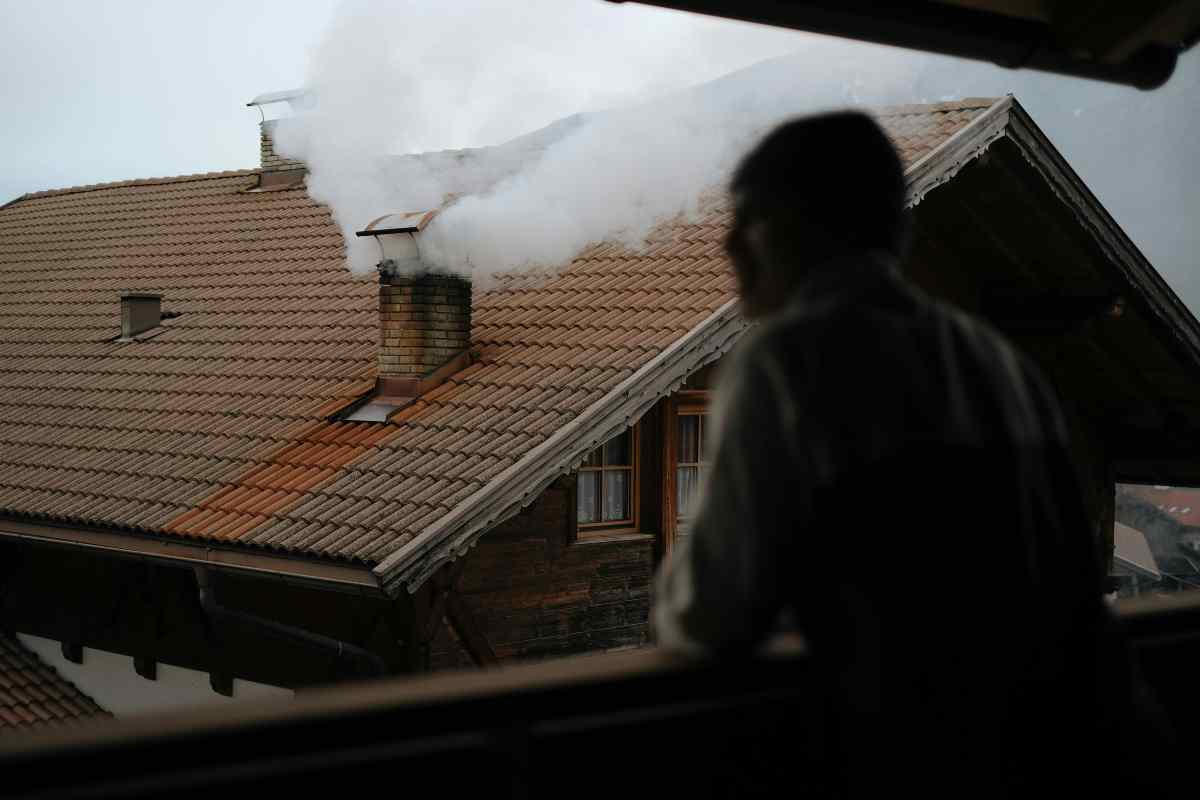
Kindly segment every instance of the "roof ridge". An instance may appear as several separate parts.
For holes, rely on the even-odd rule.
[[[864,109],[876,116],[901,116],[928,113],[938,113],[951,111],[968,110],[990,107],[1004,97],[1000,96],[991,97],[974,96],[942,101],[934,103],[917,103],[890,105]]]
[[[262,172],[258,167],[238,170],[213,171],[172,176],[160,176],[104,182],[30,192],[23,194],[4,204],[1,208],[26,200],[124,187],[161,185],[244,176],[248,177]]]
[[[254,175],[261,172],[261,168],[249,168],[238,170],[213,171],[172,176],[157,176],[87,184],[24,193],[0,205],[0,210],[27,200],[117,188],[160,185]],[[959,99],[928,103],[904,104],[866,108],[868,112],[878,116],[897,116],[922,113],[933,113],[991,107],[1000,97],[966,97]],[[434,153],[455,151],[429,151]]]

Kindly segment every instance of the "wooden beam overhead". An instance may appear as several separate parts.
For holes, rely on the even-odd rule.
[[[1150,90],[1163,85],[1173,73],[1180,53],[1192,46],[1200,35],[1200,4],[1195,0],[1151,0],[1137,3],[1119,2],[1084,3],[1079,0],[1049,0],[1035,5],[1026,0],[964,0],[945,2],[916,1],[883,3],[855,0],[639,0],[645,4],[905,48],[994,63],[1007,68],[1026,68],[1129,85]]]

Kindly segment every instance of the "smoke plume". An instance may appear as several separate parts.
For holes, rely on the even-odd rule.
[[[561,265],[592,242],[616,238],[636,246],[659,219],[694,209],[701,189],[721,183],[739,154],[774,123],[801,111],[852,104],[879,104],[903,98],[914,77],[899,51],[850,52],[833,40],[664,12],[655,16],[656,28],[608,4],[573,4],[554,1],[528,4],[519,24],[510,20],[511,5],[455,4],[455,14],[408,5],[398,13],[359,2],[346,8],[315,55],[309,81],[313,106],[276,126],[278,150],[309,163],[309,193],[331,207],[347,238],[350,269],[370,271],[379,256],[374,244],[351,235],[383,212],[431,209],[455,198],[422,236],[422,255],[428,265],[484,281],[497,270]],[[723,67],[709,43],[735,54],[724,58],[731,66],[755,60],[739,51],[794,53],[699,86],[682,87]],[[495,144],[490,137],[516,133],[505,119],[541,120],[553,123]],[[491,145],[450,150],[454,144]]]
[[[537,0],[515,7],[488,3],[374,5],[364,0],[347,4],[312,59],[309,82],[314,106],[280,123],[275,138],[280,151],[309,162],[309,193],[330,207],[347,237],[350,269],[368,272],[379,257],[374,245],[352,235],[383,212],[433,209],[454,198],[422,236],[422,255],[430,266],[485,282],[496,270],[560,266],[590,243],[617,238],[635,247],[659,219],[694,210],[703,189],[723,184],[736,159],[772,125],[798,114],[836,107],[928,102],[971,96],[1016,95],[1185,299],[1200,297],[1200,280],[1190,268],[1200,232],[1186,220],[1196,211],[1200,170],[1193,143],[1178,132],[1195,129],[1200,54],[1190,54],[1169,86],[1151,95],[1113,86],[682,14],[608,4]]]

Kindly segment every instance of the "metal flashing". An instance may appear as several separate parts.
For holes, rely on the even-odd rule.
[[[933,189],[951,180],[962,168],[985,152],[992,142],[1004,135],[1009,122],[1009,112],[1014,102],[1013,96],[1009,95],[996,101],[986,110],[932,151],[905,170],[908,187],[908,207],[916,206]]]

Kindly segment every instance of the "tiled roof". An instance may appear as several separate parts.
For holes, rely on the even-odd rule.
[[[0,737],[27,729],[38,728],[101,716],[110,716],[107,712],[12,636],[0,632]]]
[[[727,215],[715,206],[699,219],[665,225],[644,252],[601,243],[552,276],[509,276],[474,297],[473,341],[479,360],[384,424],[329,421],[329,415],[372,388],[377,331],[375,278],[354,276],[343,266],[342,239],[328,212],[299,189],[248,193],[254,172],[234,172],[103,185],[28,195],[0,211],[0,509],[9,515],[229,543],[374,564],[403,547],[731,300],[734,291],[721,247]],[[916,163],[993,103],[980,100],[889,109],[880,116],[909,164]],[[132,343],[117,343],[119,290],[159,291],[164,309],[180,313],[159,336]]]
[[[1200,489],[1177,487],[1163,487],[1144,485],[1122,485],[1122,491],[1145,500],[1184,526],[1200,527]]]

